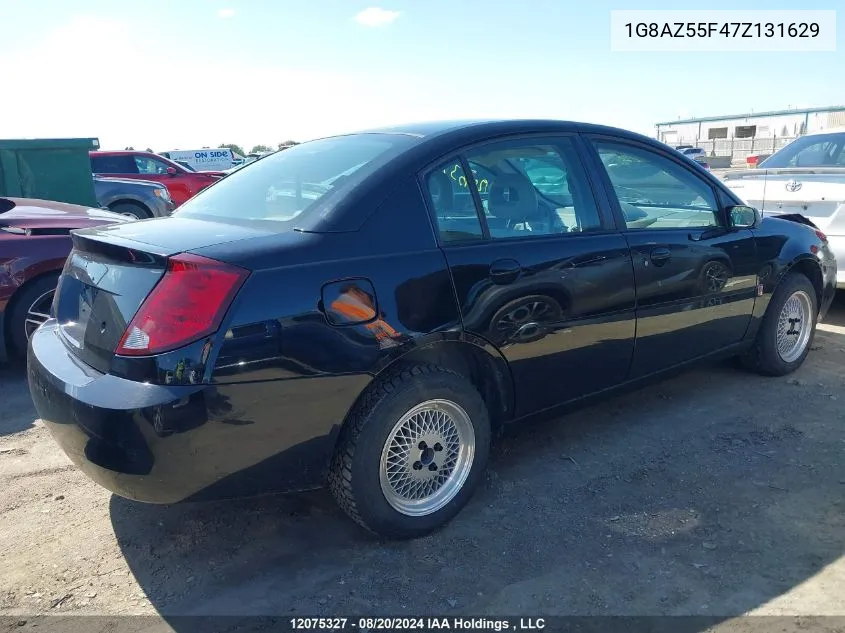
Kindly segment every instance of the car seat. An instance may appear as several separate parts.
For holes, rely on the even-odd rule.
[[[544,234],[558,233],[563,231],[562,222],[546,205],[542,204],[535,188],[527,178],[519,174],[502,174],[494,177],[489,184],[488,211],[492,217],[487,218],[492,237],[510,237],[526,232]]]

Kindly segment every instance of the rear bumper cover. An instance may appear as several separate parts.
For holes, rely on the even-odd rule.
[[[845,235],[828,235],[828,245],[836,259],[837,265],[836,283],[837,289],[845,289]]]
[[[36,331],[30,342],[28,356],[28,377],[30,390],[37,412],[72,462],[98,484],[125,498],[152,503],[164,503],[246,496],[321,486],[336,434],[333,427],[328,432],[300,415],[286,419],[276,403],[262,403],[255,385],[231,385],[222,390],[212,385],[184,386],[156,385],[131,381],[94,370],[71,355],[60,338],[53,319]]]
[[[166,201],[156,198],[151,203],[151,209],[153,217],[167,217],[175,210],[176,206],[173,201]]]
[[[5,339],[5,312],[0,310],[0,362],[4,362],[8,360],[8,353],[6,348]]]

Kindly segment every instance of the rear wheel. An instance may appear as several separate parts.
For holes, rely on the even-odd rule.
[[[49,275],[35,280],[22,288],[13,298],[14,302],[7,325],[7,333],[9,345],[13,354],[22,357],[26,355],[28,339],[37,328],[48,319],[58,280],[57,276]]]
[[[132,217],[138,219],[144,219],[152,217],[152,216],[148,209],[140,204],[128,203],[117,203],[108,208],[113,212],[129,217]]]
[[[753,347],[743,358],[744,364],[751,369],[765,375],[780,376],[793,372],[803,363],[809,351],[815,333],[818,308],[815,288],[807,277],[797,272],[787,274],[776,289],[759,330]]]
[[[468,501],[484,472],[489,452],[490,428],[488,414],[484,401],[469,381],[452,371],[433,365],[418,365],[395,373],[379,381],[356,407],[343,429],[332,464],[329,480],[330,487],[340,506],[359,524],[383,538],[409,538],[422,536],[433,531],[453,518]]]

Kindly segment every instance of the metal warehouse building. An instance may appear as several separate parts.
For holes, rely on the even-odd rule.
[[[657,138],[669,145],[689,144],[704,148],[712,158],[721,158],[729,164],[744,161],[745,156],[751,153],[770,154],[802,134],[837,127],[845,127],[845,105],[802,109],[795,109],[688,119],[657,123]]]

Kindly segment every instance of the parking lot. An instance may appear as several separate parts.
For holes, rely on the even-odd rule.
[[[512,430],[496,446],[487,482],[463,513],[440,533],[414,542],[378,543],[345,518],[326,493],[169,507],[141,505],[110,495],[73,468],[34,415],[22,367],[0,369],[0,614],[160,614],[166,618],[179,614],[553,614],[845,614],[845,482],[842,367],[845,360],[845,301],[839,296],[804,367],[788,378],[768,379],[741,372],[728,363],[706,367],[563,418]]]

